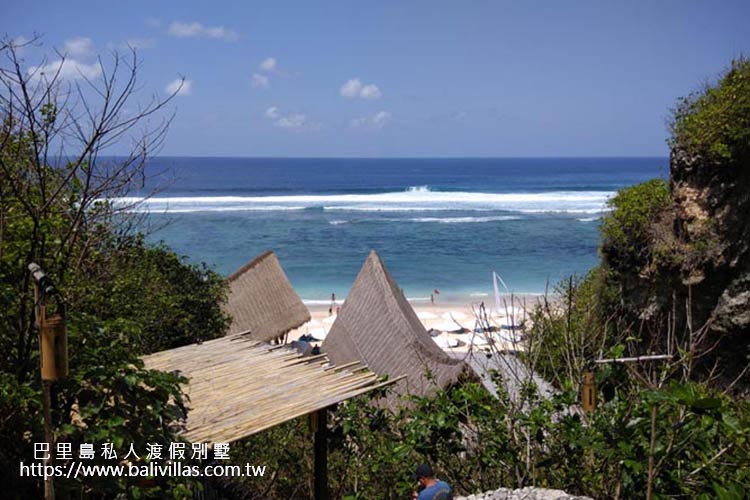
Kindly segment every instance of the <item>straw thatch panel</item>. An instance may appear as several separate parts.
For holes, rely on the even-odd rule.
[[[310,320],[310,312],[293,289],[275,254],[268,250],[257,257],[233,274],[228,279],[230,290],[225,310],[232,319],[230,333],[248,332],[249,337],[259,341],[268,341],[281,337],[291,330],[299,327]]]
[[[430,395],[439,387],[444,388],[454,383],[466,368],[462,361],[451,358],[435,344],[376,252],[372,251],[364,264],[322,346],[322,350],[327,353],[333,363],[342,364],[354,361],[361,361],[377,374],[395,377],[404,374],[406,378],[395,386],[398,394]],[[429,370],[432,380],[425,375]]]
[[[467,353],[456,353],[452,356],[457,359],[462,359],[476,375],[478,379],[489,392],[494,395],[498,395],[498,388],[496,384],[494,374],[498,374],[504,391],[513,402],[520,401],[522,388],[527,384],[532,383],[536,385],[539,396],[547,400],[554,395],[554,388],[538,374],[528,369],[518,358],[514,353],[472,351]]]
[[[231,335],[200,344],[194,344],[157,353],[144,357],[146,368],[178,372],[190,379],[185,391],[190,399],[188,417],[184,437],[193,442],[232,442],[298,417],[311,413],[383,386],[377,375],[358,364],[331,368],[328,358],[323,355],[303,357],[289,346],[271,346],[259,343],[243,335]]]

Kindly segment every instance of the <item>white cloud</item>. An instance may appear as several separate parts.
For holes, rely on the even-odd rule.
[[[376,85],[372,84],[368,84],[363,87],[360,92],[360,96],[364,99],[376,99],[380,98],[382,94],[380,90]]]
[[[340,89],[340,93],[342,97],[348,98],[352,98],[356,97],[359,93],[362,87],[362,83],[359,79],[355,78],[347,81]]]
[[[283,116],[276,121],[276,126],[283,128],[293,129],[297,129],[301,128],[307,124],[307,119],[306,115],[298,113]]]
[[[278,67],[277,59],[273,57],[266,57],[258,66],[258,72],[253,73],[252,78],[252,86],[255,88],[266,88],[270,87],[272,76],[273,78],[280,77],[287,77],[288,75],[284,72],[279,70]]]
[[[358,128],[381,129],[391,120],[392,114],[386,111],[381,111],[370,117],[364,117],[351,120],[350,125],[351,128]]]
[[[372,119],[373,125],[378,128],[381,128],[387,124],[390,120],[392,116],[390,112],[382,111],[376,113]]]
[[[270,79],[265,75],[257,73],[253,73],[251,81],[252,87],[257,88],[268,88],[270,85]]]
[[[237,33],[222,26],[209,27],[196,22],[189,23],[177,22],[172,22],[169,26],[168,30],[169,34],[179,38],[192,37],[198,37],[220,39],[227,41],[235,41],[238,37]]]
[[[35,79],[40,78],[44,78],[50,80],[56,77],[61,80],[72,80],[85,78],[90,79],[94,79],[101,75],[101,68],[99,64],[86,64],[70,58],[65,60],[60,59],[41,66],[35,66],[28,68],[27,73]]]
[[[282,128],[296,131],[307,130],[320,130],[320,124],[318,123],[311,122],[305,114],[301,113],[283,113],[275,106],[267,108],[264,114],[265,117],[273,121],[274,126]]]
[[[191,80],[175,79],[166,86],[165,90],[167,94],[171,95],[176,93],[177,96],[186,95],[190,95],[192,90],[192,86],[193,82]]]
[[[359,78],[354,78],[349,80],[341,86],[340,91],[341,96],[347,98],[354,98],[359,97],[365,99],[377,99],[381,97],[382,93],[376,84],[363,84]]]
[[[85,57],[91,55],[93,52],[93,43],[91,39],[86,37],[74,37],[65,41],[64,52],[67,56],[74,57]]]
[[[276,69],[277,61],[274,57],[269,57],[265,59],[260,63],[259,68],[262,71],[271,72],[275,70]]]

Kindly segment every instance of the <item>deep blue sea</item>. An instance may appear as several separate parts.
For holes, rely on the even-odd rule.
[[[368,159],[194,158],[164,157],[151,160],[148,170],[151,178],[142,193],[132,193],[135,198],[156,188],[160,191],[137,208],[148,213],[151,241],[162,240],[192,262],[204,262],[220,273],[229,274],[266,249],[274,249],[298,293],[307,301],[325,301],[332,292],[344,298],[370,249],[376,249],[409,297],[424,300],[436,287],[444,298],[481,297],[492,292],[492,271],[496,271],[513,292],[538,293],[572,273],[584,274],[597,263],[598,227],[608,199],[620,188],[668,174],[667,158],[423,159]]]

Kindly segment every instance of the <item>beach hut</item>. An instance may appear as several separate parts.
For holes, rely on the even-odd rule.
[[[453,384],[467,368],[462,361],[451,358],[435,343],[376,252],[372,251],[367,258],[322,346],[323,350],[334,364],[339,365],[360,361],[377,374],[393,377],[404,374],[406,378],[394,386],[397,394],[431,395],[439,387],[444,388]],[[431,377],[425,376],[429,372]]]
[[[228,278],[229,294],[225,309],[231,318],[230,334],[244,332],[254,340],[266,342],[283,337],[289,331],[299,327],[311,319],[310,312],[294,290],[276,256],[272,251],[266,251],[242,267]]]

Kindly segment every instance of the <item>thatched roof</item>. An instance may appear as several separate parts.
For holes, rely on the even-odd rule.
[[[232,319],[230,333],[248,332],[249,337],[259,341],[268,341],[282,336],[291,330],[299,327],[310,320],[310,312],[293,289],[275,254],[270,251],[266,251],[241,268],[228,278],[230,290],[225,310]]]
[[[386,385],[380,382],[378,376],[360,365],[331,367],[328,359],[323,355],[304,357],[290,346],[270,346],[253,340],[245,335],[231,335],[214,340],[160,352],[144,357],[146,368],[178,372],[190,379],[185,391],[190,399],[187,405],[189,410],[184,437],[193,442],[231,442]]]
[[[431,395],[438,386],[444,388],[455,382],[465,369],[465,363],[450,357],[435,344],[376,252],[372,251],[365,262],[322,346],[322,350],[327,353],[333,363],[342,364],[354,361],[361,361],[377,374],[393,377],[405,375],[405,379],[395,386],[398,394]],[[430,380],[425,375],[428,369],[434,379]]]
[[[498,395],[498,388],[494,379],[494,373],[499,374],[501,383],[510,400],[515,402],[520,400],[522,387],[529,383],[535,383],[539,396],[544,399],[550,399],[554,393],[554,388],[535,372],[529,370],[514,353],[496,352],[479,352],[473,351],[466,353],[456,353],[452,356],[457,359],[462,359],[476,375],[478,379],[489,392],[494,395]]]

